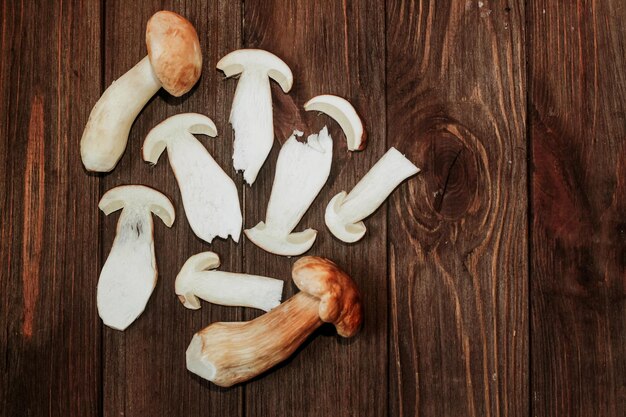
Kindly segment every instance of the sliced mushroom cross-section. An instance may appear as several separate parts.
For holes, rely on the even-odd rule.
[[[362,220],[372,214],[385,200],[401,182],[420,171],[417,167],[396,149],[391,147],[355,186],[348,195],[344,190],[331,199],[327,206],[325,214],[325,222],[330,231],[340,240],[350,243],[360,240],[366,232],[366,228]]]
[[[268,311],[279,305],[282,297],[283,281],[278,279],[239,273],[219,271],[215,270],[221,264],[218,255],[212,252],[203,252],[190,257],[185,263],[178,275],[175,284],[176,293],[185,307],[192,309],[200,309],[200,303],[199,298],[212,303],[229,306],[238,306],[256,308]]]
[[[244,179],[249,185],[253,184],[272,147],[274,139],[273,116],[270,78],[274,79],[286,94],[291,88],[293,83],[293,77],[291,71],[285,62],[276,56],[264,50],[252,49],[242,49],[231,52],[220,60],[216,67],[228,77],[240,74],[232,105],[230,116],[230,122],[235,132],[233,163],[235,169],[244,171]]]
[[[298,141],[294,133],[283,145],[278,157],[273,185],[267,209],[265,222],[262,221],[252,228],[244,231],[246,235],[254,244],[271,253],[287,256],[296,256],[305,252],[313,245],[318,231],[310,228],[300,232],[292,233],[328,179],[332,160],[332,140],[325,126],[318,134],[310,135],[305,143]]]
[[[102,269],[97,286],[97,302],[98,312],[105,325],[118,330],[124,330],[142,313],[156,284],[157,270],[153,237],[153,226],[152,213],[156,214],[168,227],[172,226],[175,216],[174,208],[168,198],[156,190],[141,185],[127,185],[114,188],[104,194],[98,206],[106,214],[122,209],[118,222],[116,235],[109,255]]]
[[[167,148],[169,161],[178,183],[181,192],[185,213],[191,228],[198,237],[210,243],[216,235],[226,239],[230,234],[235,242],[239,240],[242,226],[242,217],[237,189],[233,181],[214,160],[206,149],[192,134],[201,134],[213,137],[217,135],[216,127],[209,117],[195,113],[186,113],[170,117],[152,129],[146,137],[143,147],[143,159],[155,165],[163,151]]]

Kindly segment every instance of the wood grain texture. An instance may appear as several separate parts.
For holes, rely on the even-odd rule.
[[[387,142],[409,156],[423,170],[416,180],[410,180],[393,194],[389,210],[390,337],[390,415],[501,416],[523,416],[528,414],[528,373],[526,167],[524,4],[520,1],[501,2],[449,1],[387,1],[387,16]]]
[[[549,1],[545,0],[488,0],[230,1],[200,2],[187,0],[0,1],[0,386],[0,416],[256,416],[626,416],[626,140],[626,9],[620,0]],[[327,124],[335,143],[331,177],[298,228],[313,227],[320,232],[310,254],[330,257],[353,276],[362,292],[366,316],[362,332],[349,341],[339,338],[331,327],[323,326],[284,364],[254,380],[229,389],[218,388],[185,370],[185,351],[193,333],[216,321],[237,321],[257,317],[261,312],[203,304],[201,311],[186,310],[174,295],[174,279],[188,256],[211,249],[221,255],[222,269],[284,278],[286,299],[297,291],[289,276],[294,260],[268,254],[249,242],[216,241],[210,246],[195,237],[186,220],[178,188],[165,154],[154,168],[141,161],[140,147],[149,130],[170,115],[190,111],[203,113],[215,120],[220,136],[199,139],[239,187],[246,228],[264,219],[280,146],[295,128],[311,135]],[[160,91],[139,116],[130,133],[129,147],[115,171],[104,176],[84,172],[77,147],[91,108],[105,88],[145,56],[145,23],[156,10],[171,9],[188,18],[198,30],[205,63],[199,85],[181,99]],[[171,230],[155,219],[155,244],[160,279],[144,313],[126,332],[103,327],[96,311],[96,280],[112,244],[119,213],[104,216],[96,207],[101,194],[121,184],[146,184],[171,197],[178,214]],[[236,84],[214,68],[218,58],[240,47],[264,48],[286,60],[296,80],[289,95],[272,83],[276,144],[252,188],[231,167],[233,132],[227,121]],[[395,146],[423,170],[400,186],[382,208],[365,221],[369,231],[362,241],[348,246],[331,237],[322,215],[329,199],[341,190],[349,191],[390,146]],[[303,112],[303,102],[325,92],[351,100],[366,124],[370,144],[364,152],[349,153],[341,129],[327,116]]]
[[[530,127],[532,150],[532,231],[531,250],[532,388],[532,413],[536,416],[621,416],[626,415],[626,269],[626,87],[626,29],[622,23],[626,18],[626,9],[621,1],[580,1],[566,5],[556,2],[534,0],[529,2],[530,60]]]
[[[100,3],[89,0],[78,5],[68,0],[47,4],[46,13],[41,13],[42,2],[3,2],[1,7],[0,64],[0,179],[0,210],[3,214],[0,223],[0,286],[3,296],[0,305],[0,416],[32,416],[49,415],[80,416],[97,415],[100,402],[100,333],[95,304],[95,279],[99,261],[94,233],[99,227],[98,219],[84,209],[96,203],[98,179],[84,174],[78,155],[78,143],[82,130],[79,120],[87,118],[90,103],[98,96],[100,84]],[[79,248],[89,249],[92,253],[85,257]]]
[[[177,218],[171,230],[155,218],[155,248],[159,273],[158,282],[144,313],[124,333],[104,328],[104,415],[147,416],[196,416],[213,415],[236,416],[241,412],[241,388],[222,390],[186,371],[185,351],[194,333],[212,322],[220,320],[233,321],[241,318],[240,310],[203,303],[200,311],[192,311],[183,307],[174,293],[175,276],[189,256],[211,249],[220,255],[223,270],[234,271],[241,269],[241,245],[237,246],[230,241],[215,240],[210,246],[194,236],[186,219],[178,187],[165,153],[153,168],[142,161],[141,146],[150,129],[168,117],[182,112],[196,112],[206,114],[216,123],[219,134],[217,138],[197,137],[226,172],[234,175],[231,162],[231,137],[227,125],[230,98],[235,86],[221,82],[222,75],[215,70],[217,58],[240,46],[240,6],[225,1],[211,2],[179,1],[156,2],[148,0],[133,2],[106,0],[105,81],[107,86],[146,55],[145,25],[151,15],[160,9],[173,10],[190,20],[198,32],[203,53],[203,68],[199,83],[185,97],[173,98],[162,89],[138,117],[131,131],[127,149],[117,168],[101,182],[101,193],[117,185],[134,183],[151,186],[167,195],[174,203]],[[102,263],[106,258],[112,243],[119,213],[103,218],[103,233],[101,237]],[[103,217],[93,205],[93,214]]]
[[[349,191],[385,151],[384,52],[384,5],[379,1],[328,2],[246,1],[244,7],[244,47],[265,49],[284,59],[294,73],[294,86],[288,96],[273,84],[275,130],[277,141],[254,185],[246,190],[246,227],[252,227],[263,220],[273,180],[275,163],[280,147],[295,128],[309,135],[327,125],[334,141],[334,152],[330,178],[296,230],[312,227],[319,231],[316,242],[308,254],[329,257],[353,277],[361,290],[365,312],[365,323],[362,331],[351,340],[341,340],[331,327],[322,327],[286,364],[245,385],[245,409],[248,416],[296,415],[307,416],[387,415],[387,318],[386,241],[385,210],[381,209],[367,220],[368,232],[363,240],[353,245],[347,245],[333,238],[325,227],[323,213],[330,198],[342,190]],[[310,98],[320,94],[337,94],[352,102],[361,115],[369,133],[369,145],[364,152],[348,153],[344,136],[337,124],[327,117],[304,112],[302,106]],[[247,240],[244,247],[245,267],[248,272],[286,279],[285,299],[293,294],[296,289],[290,278],[290,269],[295,260],[268,254]],[[246,313],[248,320],[256,314]]]

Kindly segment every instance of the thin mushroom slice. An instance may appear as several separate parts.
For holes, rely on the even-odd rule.
[[[242,49],[231,52],[220,60],[216,66],[228,77],[240,74],[232,105],[230,116],[230,122],[235,132],[233,159],[233,163],[235,170],[244,172],[244,179],[249,185],[253,184],[273,145],[274,137],[272,102],[270,83],[270,78],[274,79],[281,87],[285,93],[289,92],[293,83],[293,77],[290,69],[284,61],[267,51],[255,49]]]
[[[310,135],[305,143],[297,141],[295,134],[290,137],[282,147],[278,157],[273,185],[268,205],[265,222],[260,222],[253,228],[244,231],[247,237],[256,245],[267,251],[278,255],[291,256],[299,255],[310,249],[316,239],[317,231],[309,228],[301,232],[292,233],[326,182],[330,172],[332,157],[332,140],[325,126],[318,134]]]
[[[363,150],[366,145],[367,135],[360,118],[353,106],[348,101],[341,97],[333,95],[322,95],[311,98],[304,106],[305,111],[318,111],[326,114],[336,121],[341,127],[346,137],[347,142],[347,146],[350,151],[356,151]]]
[[[357,184],[348,195],[344,190],[332,198],[327,206],[325,214],[325,223],[334,236],[345,242],[351,243],[360,240],[366,232],[366,228],[362,220],[372,214],[388,197],[401,182],[413,175],[417,174],[420,170],[396,149],[391,147],[383,156]]]
[[[105,325],[118,330],[125,330],[143,311],[156,284],[157,272],[153,236],[153,222],[151,213],[155,214],[164,222],[167,227],[171,227],[175,218],[174,208],[168,198],[156,190],[141,185],[127,185],[114,188],[105,193],[99,203],[99,208],[107,215],[122,208],[118,222],[116,235],[109,255],[102,269],[97,286],[97,302],[98,312]]]
[[[185,307],[196,310],[201,307],[199,298],[212,303],[228,306],[238,306],[256,308],[267,311],[279,305],[282,297],[283,281],[271,278],[246,274],[219,271],[213,270],[219,267],[220,261],[218,255],[212,252],[205,252],[194,255],[187,260],[176,278],[175,287],[176,293]]]
[[[323,323],[331,323],[336,327],[338,335],[346,338],[354,336],[362,324],[363,310],[358,289],[354,281],[334,263],[324,258],[306,256],[295,262],[292,271],[293,281],[301,291],[271,311],[251,321],[245,322],[217,322],[196,333],[193,337],[186,352],[186,361],[188,370],[220,386],[227,387],[246,381],[264,372],[285,360]]]
[[[217,130],[211,119],[203,115],[194,113],[186,113],[170,117],[152,129],[145,139],[142,151],[144,160],[155,165],[163,151],[167,148],[169,160],[180,189],[186,216],[192,229],[197,236],[210,244],[216,235],[225,239],[231,236],[236,243],[239,239],[242,226],[242,217],[237,189],[233,181],[214,160],[206,149],[193,135],[201,134],[213,137],[217,136]]]
[[[88,171],[105,172],[113,170],[123,154],[127,144],[130,129],[136,117],[146,104],[157,92],[162,87],[172,95],[178,97],[189,91],[196,83],[200,76],[202,64],[202,56],[197,34],[191,23],[177,14],[169,11],[161,11],[154,14],[147,23],[146,40],[148,55],[126,73],[110,85],[92,109],[80,142],[81,160]]]

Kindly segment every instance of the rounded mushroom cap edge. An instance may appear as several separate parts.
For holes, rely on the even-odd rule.
[[[242,73],[246,67],[253,67],[267,72],[268,76],[273,79],[280,85],[282,90],[286,93],[290,91],[293,85],[293,75],[290,68],[282,59],[268,51],[257,49],[240,49],[231,52],[220,59],[216,65],[217,69],[224,72],[225,76],[230,77]]]
[[[162,193],[150,187],[142,185],[121,185],[108,190],[101,198],[98,205],[99,209],[107,215],[129,205],[143,207],[158,216],[164,223],[167,227],[171,227],[175,219],[175,210],[170,200]]]
[[[297,287],[302,291],[316,297],[320,300],[319,315],[322,321],[334,324],[339,335],[343,337],[353,337],[358,331],[362,322],[363,310],[359,292],[356,284],[349,275],[342,270],[333,262],[324,258],[312,256],[305,256],[295,262],[292,269],[292,278]]]
[[[202,66],[202,54],[197,33],[192,24],[180,15],[170,11],[159,11],[149,19],[146,29],[146,41],[149,58],[153,69],[164,89],[174,96],[179,97],[188,92],[196,83],[200,77]]]

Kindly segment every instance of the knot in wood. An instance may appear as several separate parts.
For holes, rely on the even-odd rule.
[[[425,153],[423,175],[427,191],[427,197],[430,207],[443,218],[450,220],[455,220],[464,217],[476,196],[478,178],[476,160],[473,150],[465,145],[465,141],[447,130],[436,130],[428,133],[425,143]]]

